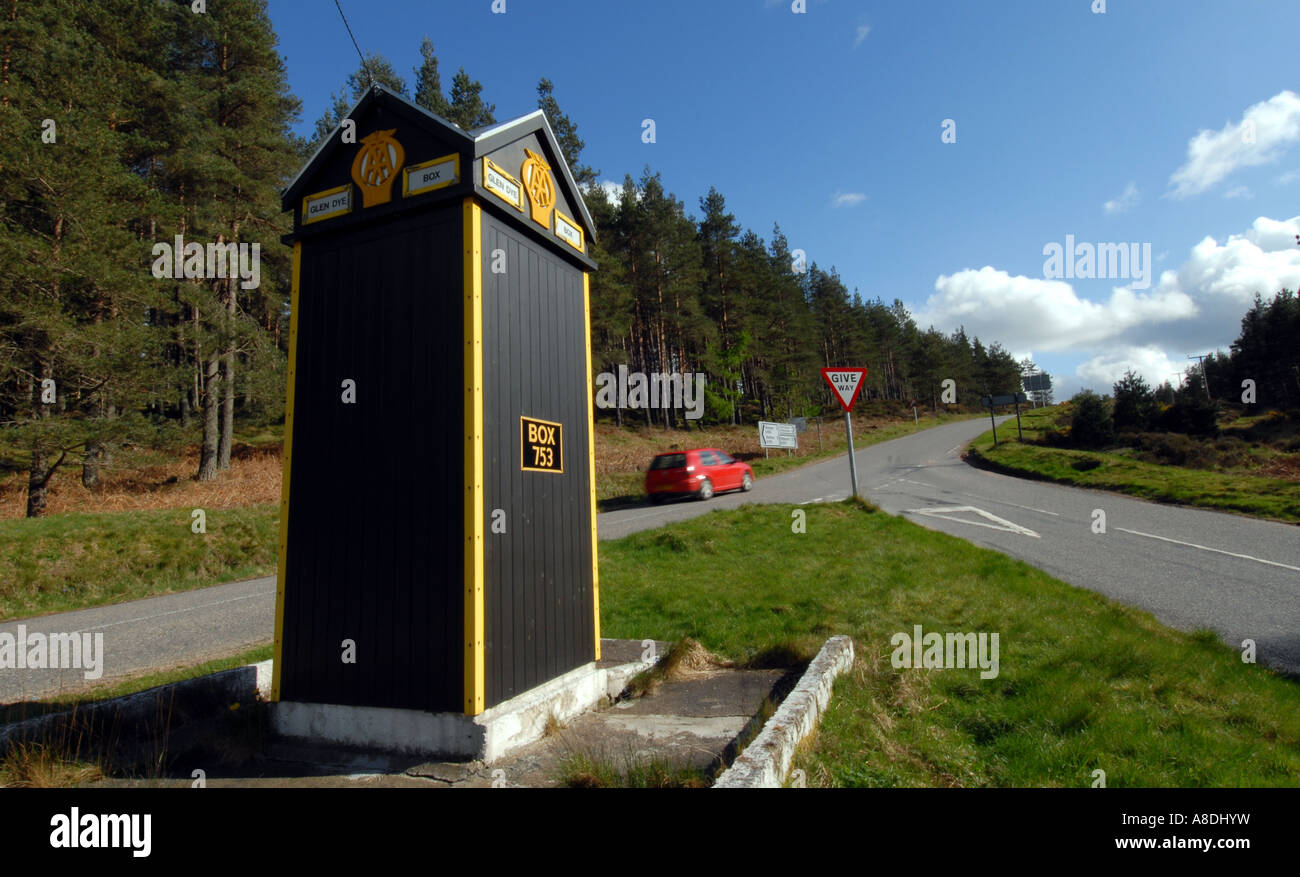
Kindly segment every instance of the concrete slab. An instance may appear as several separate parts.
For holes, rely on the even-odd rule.
[[[175,765],[171,778],[134,780],[110,779],[96,786],[189,786],[192,767],[205,767],[207,787],[415,787],[432,788],[555,787],[563,784],[566,766],[580,757],[620,770],[651,760],[670,768],[689,768],[710,775],[733,757],[737,736],[754,732],[762,721],[754,721],[767,697],[778,701],[797,679],[798,674],[775,670],[710,669],[690,672],[683,678],[663,681],[652,694],[611,703],[551,723],[549,732],[487,764],[484,760],[437,760],[424,755],[326,743],[316,740],[273,739],[268,742],[258,761],[238,766]],[[612,675],[622,657],[642,657],[641,641],[607,642],[602,651],[613,666],[595,668]],[[657,644],[657,655],[668,654],[667,644]],[[617,694],[632,674],[623,672]]]

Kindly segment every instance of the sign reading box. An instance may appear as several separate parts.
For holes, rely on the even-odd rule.
[[[345,214],[351,211],[352,203],[352,187],[350,183],[339,187],[303,197],[301,213],[303,225]]]
[[[562,424],[521,416],[521,470],[563,473],[562,449]]]
[[[561,239],[579,252],[584,252],[584,236],[582,228],[562,213],[556,209],[555,214],[555,234]]]
[[[427,193],[459,182],[459,154],[452,154],[404,168],[403,197]]]
[[[522,197],[522,186],[520,182],[489,159],[483,158],[483,187],[503,199],[519,210],[523,212]]]

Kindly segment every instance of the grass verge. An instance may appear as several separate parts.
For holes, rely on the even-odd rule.
[[[276,564],[279,505],[265,504],[238,508],[214,509],[206,511],[206,534],[192,533],[190,509],[168,509],[89,514],[66,514],[37,519],[0,520],[0,620],[31,616],[107,604],[273,574]]]
[[[807,506],[751,505],[600,544],[603,635],[676,641],[688,635],[723,657],[742,663],[778,648],[808,655],[836,633],[854,636],[858,655],[854,671],[840,679],[815,741],[795,761],[812,786],[1089,786],[1095,769],[1106,770],[1108,786],[1256,786],[1300,784],[1300,685],[1241,659],[1215,637],[1174,632],[1144,613],[1059,581],[1023,562],[861,506],[843,503]],[[890,638],[918,624],[926,631],[1000,633],[1000,675],[982,680],[978,670],[893,669]],[[806,534],[791,532],[796,512],[806,513]]]
[[[1300,482],[1236,472],[1147,463],[1117,451],[1084,451],[1018,442],[1014,421],[1009,421],[998,428],[999,443],[994,447],[992,430],[973,440],[966,455],[973,463],[1008,474],[1095,489],[1112,491],[1155,501],[1206,508],[1300,524]],[[1054,408],[1022,415],[1026,442],[1034,441],[1055,418]]]

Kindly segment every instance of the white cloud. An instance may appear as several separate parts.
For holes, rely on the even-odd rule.
[[[1081,363],[1076,369],[1075,376],[1082,387],[1090,388],[1103,395],[1110,394],[1114,384],[1130,369],[1144,378],[1153,389],[1167,379],[1175,383],[1175,374],[1183,371],[1187,361],[1173,360],[1161,347],[1153,345],[1114,347]]]
[[[863,193],[851,192],[849,193],[837,193],[833,196],[832,203],[833,207],[838,208],[848,206],[855,206],[865,200],[868,197]]]
[[[622,203],[623,183],[607,180],[603,180],[597,182],[594,188],[599,189],[610,204],[614,205],[618,205]],[[639,188],[637,191],[637,199],[639,202],[641,195]]]
[[[871,29],[870,25],[859,25],[856,30],[856,33],[853,48],[856,49],[865,41],[869,34]]]
[[[1219,131],[1202,130],[1188,142],[1187,161],[1170,177],[1174,190],[1169,194],[1178,199],[1204,192],[1240,168],[1274,162],[1292,144],[1300,140],[1300,95],[1288,90],[1247,108],[1240,123],[1228,123]]]
[[[1300,288],[1300,250],[1294,239],[1300,232],[1300,217],[1281,221],[1259,216],[1245,233],[1231,235],[1221,243],[1209,235],[1191,248],[1181,266],[1161,272],[1149,291],[1137,291],[1128,286],[1113,287],[1104,302],[1083,298],[1069,282],[1013,275],[989,266],[938,277],[934,293],[916,313],[917,324],[950,332],[964,324],[968,333],[1015,350],[1031,349],[1043,353],[1077,351],[1094,356],[1091,376],[1108,363],[1135,355],[1127,351],[1152,348],[1171,352],[1173,361],[1186,354],[1227,347],[1237,336],[1241,320],[1257,292],[1268,298],[1282,288]]]
[[[1279,185],[1289,185],[1298,181],[1300,181],[1300,170],[1292,170],[1283,174],[1277,178],[1276,183]]]
[[[1134,182],[1129,182],[1119,198],[1105,202],[1103,208],[1107,214],[1113,214],[1126,212],[1136,206],[1139,200],[1139,192]]]
[[[978,271],[966,270],[936,279],[936,294],[931,296],[917,315],[918,325],[934,324],[949,331],[963,324],[971,334],[999,342],[1011,349],[1037,349],[1043,351],[1087,349],[1115,337],[1129,329],[1145,323],[1182,319],[1195,314],[1195,304],[1179,290],[1138,293],[1127,287],[1115,287],[1108,302],[1100,303],[1080,298],[1069,282],[1011,275],[987,265]]]
[[[1239,185],[1225,191],[1223,197],[1226,199],[1241,199],[1250,200],[1254,198],[1254,192],[1248,187],[1244,185]]]

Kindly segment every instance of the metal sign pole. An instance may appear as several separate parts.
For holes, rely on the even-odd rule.
[[[1017,402],[1015,407],[1016,411],[1018,436],[1019,441],[1023,442],[1023,434],[1021,428],[1020,412],[1019,407],[1019,402]]]
[[[989,404],[990,416],[994,440],[995,447],[997,443],[996,426],[996,422],[994,416],[994,407],[992,404],[992,400],[990,397]]]
[[[857,475],[853,434],[850,412],[845,411],[845,417],[849,448],[849,457],[851,473],[852,488],[854,497],[858,496],[858,480]]]

